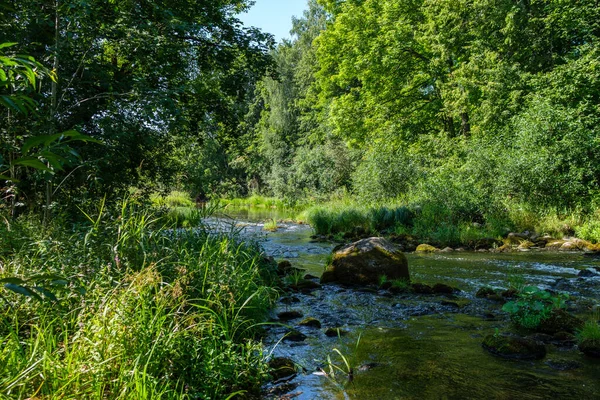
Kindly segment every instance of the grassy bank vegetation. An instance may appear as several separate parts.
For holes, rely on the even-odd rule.
[[[256,246],[223,236],[210,236],[200,230],[170,230],[164,220],[142,208],[124,203],[118,208],[102,206],[87,213],[89,220],[84,223],[71,224],[55,219],[52,225],[42,228],[35,217],[23,216],[13,222],[3,218],[0,227],[0,278],[5,286],[0,288],[0,392],[12,398],[169,399],[191,398],[222,399],[236,393],[256,392],[267,372],[260,344],[254,338],[258,331],[256,324],[263,319],[274,298],[269,267]]]
[[[598,212],[579,212],[570,210],[561,214],[553,209],[536,212],[516,204],[510,205],[500,212],[485,215],[473,214],[463,214],[452,209],[448,204],[451,199],[443,203],[428,202],[420,203],[412,203],[405,200],[389,201],[383,204],[367,204],[354,197],[349,197],[342,200],[334,200],[312,206],[300,213],[298,218],[307,222],[312,226],[317,234],[339,236],[366,233],[375,235],[384,234],[408,234],[421,241],[453,246],[463,245],[481,239],[488,238],[501,239],[512,231],[522,232],[529,231],[558,238],[565,236],[575,236],[595,243],[600,241],[600,225]]]

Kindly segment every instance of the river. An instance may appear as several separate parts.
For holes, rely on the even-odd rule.
[[[498,302],[475,297],[476,290],[484,286],[506,288],[513,282],[570,294],[569,309],[585,319],[600,302],[600,276],[578,277],[579,270],[600,267],[600,260],[578,253],[529,252],[504,254],[461,252],[462,253],[407,254],[412,281],[430,284],[443,283],[461,289],[460,293],[449,296],[439,295],[395,294],[382,290],[360,290],[330,284],[309,292],[288,294],[273,311],[273,325],[269,326],[264,341],[266,353],[276,357],[285,357],[294,361],[300,372],[291,379],[272,383],[265,388],[265,398],[274,399],[583,399],[600,399],[600,360],[585,357],[572,345],[547,345],[548,356],[538,361],[516,361],[494,357],[480,346],[485,335],[511,330],[510,321]],[[320,277],[327,258],[335,244],[313,242],[310,237],[313,233],[309,226],[280,222],[277,232],[265,232],[261,221],[265,216],[237,212],[232,218],[211,218],[207,223],[215,230],[238,230],[244,239],[259,242],[266,254],[279,261],[285,259],[308,274]],[[278,322],[276,314],[292,310],[321,321],[321,328],[298,326],[301,318]],[[295,342],[281,339],[292,328],[306,335],[306,340]],[[347,335],[330,337],[324,334],[327,327],[341,328]],[[352,368],[352,380],[345,372]]]

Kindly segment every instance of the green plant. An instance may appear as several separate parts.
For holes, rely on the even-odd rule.
[[[522,291],[517,294],[518,298],[517,300],[507,302],[502,308],[503,311],[508,312],[513,322],[519,326],[530,329],[536,328],[544,320],[550,317],[551,312],[556,309],[560,309],[565,307],[565,303],[568,299],[568,295],[563,293],[553,295],[549,292],[533,286],[526,286]]]
[[[327,378],[331,382],[342,389],[349,383],[353,382],[356,360],[356,355],[362,334],[359,335],[353,347],[348,350],[350,350],[349,354],[346,354],[337,348],[331,349],[334,354],[327,355],[326,366],[327,371],[321,369],[321,374]]]
[[[386,275],[382,275],[380,276],[379,277],[379,285],[380,287],[384,285],[384,284],[388,282],[388,277]]]
[[[270,220],[264,223],[263,230],[273,232],[277,231],[279,227],[277,223],[277,220],[273,219]]]
[[[409,289],[410,287],[410,281],[407,279],[396,279],[391,281],[393,287],[404,291]]]
[[[522,272],[516,267],[510,267],[507,272],[506,276],[506,280],[509,286],[509,290],[513,290],[519,293],[523,291],[525,287],[525,278]]]
[[[300,270],[294,270],[283,278],[285,284],[290,285],[298,285],[304,278],[304,272]]]
[[[576,331],[576,336],[578,343],[582,343],[585,341],[595,345],[596,346],[600,346],[600,325],[597,320],[590,320],[585,322],[584,326]]]

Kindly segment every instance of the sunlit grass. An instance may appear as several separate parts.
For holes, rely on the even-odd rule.
[[[234,237],[207,235],[201,232],[188,230],[175,231],[163,229],[164,221],[148,211],[125,204],[119,208],[99,207],[88,212],[89,224],[74,231],[54,230],[51,237],[23,235],[34,222],[23,220],[12,223],[11,234],[19,233],[20,244],[2,255],[0,277],[50,273],[62,276],[69,284],[56,294],[60,302],[38,301],[1,288],[0,311],[0,392],[11,398],[168,399],[196,398],[201,399],[225,398],[239,391],[257,394],[267,371],[260,343],[253,340],[257,323],[262,321],[276,296],[270,287],[273,266],[265,263],[258,248],[241,242]],[[5,225],[0,228],[3,237],[7,234]]]

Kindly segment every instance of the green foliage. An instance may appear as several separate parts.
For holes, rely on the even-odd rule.
[[[597,320],[590,320],[585,323],[583,327],[577,330],[576,335],[577,339],[579,343],[583,343],[585,341],[596,346],[600,346],[600,325]]]
[[[100,203],[97,209],[86,214],[89,222],[70,229],[51,224],[45,232],[35,221],[25,218],[0,226],[2,245],[12,235],[10,248],[3,246],[1,279],[47,297],[39,288],[56,282],[55,275],[65,276],[65,290],[51,290],[56,299],[52,302],[40,302],[9,290],[3,290],[2,294],[13,306],[0,308],[0,336],[4,345],[0,351],[0,391],[10,397],[21,398],[36,396],[50,397],[121,398],[224,398],[240,390],[256,394],[267,372],[260,344],[253,340],[256,324],[264,318],[275,297],[270,287],[274,273],[271,266],[264,263],[259,249],[234,237],[210,235],[198,230],[165,230],[160,219],[130,203],[116,208],[109,204]]]
[[[511,318],[514,323],[525,328],[532,329],[536,328],[544,320],[550,317],[552,310],[564,308],[566,300],[568,300],[568,294],[561,294],[553,295],[549,292],[532,286],[526,286],[517,294],[518,300],[507,302],[502,308],[503,311],[508,312]]]
[[[277,220],[273,219],[270,220],[264,223],[263,230],[273,232],[277,231],[279,227],[277,223]]]

